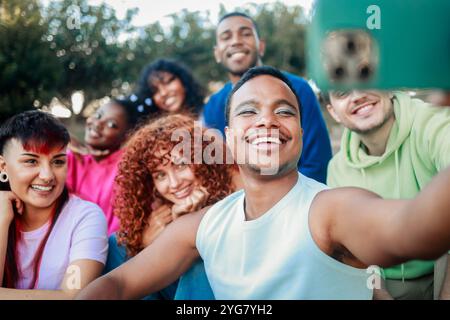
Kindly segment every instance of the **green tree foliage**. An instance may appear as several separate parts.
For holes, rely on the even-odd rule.
[[[214,61],[212,50],[214,43],[214,27],[209,21],[209,17],[203,15],[199,12],[189,12],[184,9],[181,13],[170,15],[173,22],[167,39],[168,53],[174,58],[185,63],[192,68],[197,77],[206,83],[212,79],[218,78],[219,74],[218,69]]]
[[[266,40],[266,53],[262,62],[291,72],[303,74],[305,67],[304,52],[305,32],[305,26],[306,20],[301,7],[287,7],[278,1],[276,4],[267,4],[255,7],[257,13],[255,19],[260,31],[261,37]]]
[[[135,11],[129,11],[124,20],[119,20],[112,8],[104,4],[97,6],[88,5],[87,0],[64,0],[59,2],[51,2],[46,11],[49,27],[48,34],[49,46],[53,51],[59,64],[63,69],[58,81],[56,90],[61,101],[66,102],[74,90],[83,90],[87,101],[92,99],[111,94],[112,89],[120,87],[124,81],[128,80],[126,68],[133,64],[134,52],[127,41],[120,41],[120,35],[135,32],[130,23]]]
[[[59,71],[54,62],[54,54],[45,42],[46,34],[48,27],[42,16],[37,1],[21,0],[0,1],[0,122],[14,113],[33,108],[33,102],[39,97],[47,101],[55,93],[54,88]]]
[[[171,24],[164,29],[158,21],[143,27],[132,27],[132,19],[137,10],[129,10],[124,19],[118,19],[114,10],[106,5],[89,5],[87,0],[53,0],[44,8],[36,0],[0,0],[0,117],[4,118],[14,113],[37,106],[48,105],[53,96],[70,108],[70,96],[74,91],[83,90],[86,102],[108,95],[128,94],[132,91],[143,67],[158,58],[170,58],[178,60],[188,66],[205,86],[211,81],[227,81],[227,76],[223,69],[214,61],[213,54],[216,21],[211,20],[208,12],[191,12],[184,10],[170,16]],[[304,40],[306,19],[300,6],[288,7],[279,2],[274,4],[256,5],[237,10],[246,12],[256,20],[261,38],[266,39],[267,47],[263,62],[301,75],[304,70]],[[221,14],[226,13],[222,5]]]

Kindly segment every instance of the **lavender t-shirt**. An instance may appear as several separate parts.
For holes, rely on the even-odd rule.
[[[81,199],[72,194],[59,216],[57,221],[49,237],[43,253],[40,268],[36,289],[40,289],[55,290],[59,289],[67,268],[71,263],[77,260],[84,259],[94,260],[105,264],[108,248],[107,229],[107,225],[105,217],[101,209],[95,204]],[[18,248],[20,268],[19,272],[20,276],[16,288],[21,289],[30,289],[32,278],[32,262],[41,241],[44,237],[49,226],[49,221],[45,225],[33,231],[21,233],[21,240],[18,244]]]

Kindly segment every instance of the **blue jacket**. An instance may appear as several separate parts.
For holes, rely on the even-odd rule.
[[[303,174],[322,183],[326,183],[327,165],[332,156],[330,140],[326,126],[323,117],[321,113],[319,104],[314,93],[308,83],[302,78],[286,72],[282,72],[290,80],[300,100],[302,111],[301,120],[301,124],[304,131],[303,140],[303,149],[301,157],[298,164],[299,171]],[[219,91],[211,96],[203,111],[203,120],[206,126],[220,130],[224,135],[225,121],[225,106],[227,97],[233,87],[230,81]]]

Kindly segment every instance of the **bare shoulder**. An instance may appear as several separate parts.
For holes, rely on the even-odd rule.
[[[316,212],[320,215],[334,212],[338,212],[344,209],[348,209],[352,207],[357,206],[361,204],[366,203],[366,201],[377,200],[381,198],[374,192],[369,191],[365,189],[354,187],[341,187],[339,188],[330,189],[319,192],[313,201],[312,206]]]
[[[338,188],[330,189],[319,192],[314,199],[311,205],[310,214],[310,224],[313,222],[320,224],[320,227],[329,226],[333,224],[334,220],[343,214],[351,214],[357,212],[362,212],[358,209],[364,208],[373,204],[373,201],[378,201],[382,198],[375,193],[361,188],[351,187],[342,187]]]
[[[350,214],[355,211],[359,207],[367,205],[369,201],[380,197],[374,193],[364,189],[352,187],[343,187],[324,190],[318,193],[311,204],[309,218],[309,225],[312,237],[321,250],[326,253],[331,254],[335,249],[336,244],[333,235],[333,229],[337,224],[338,220],[341,219],[343,214]]]

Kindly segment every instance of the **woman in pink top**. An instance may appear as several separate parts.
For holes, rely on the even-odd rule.
[[[101,273],[105,262],[108,248],[106,226],[106,221],[99,206],[69,195],[65,184],[67,172],[66,150],[70,137],[65,127],[49,114],[39,111],[28,111],[12,117],[0,127],[0,245],[0,299],[69,299]]]
[[[135,126],[139,119],[143,119],[148,109],[131,96],[129,99],[123,100],[114,99],[102,106],[91,116],[87,119],[85,129],[85,148],[81,148],[73,143],[69,146],[71,150],[68,154],[68,169],[67,184],[69,191],[84,199],[98,204],[102,209],[106,217],[108,226],[108,234],[115,232],[119,226],[119,219],[113,215],[113,198],[114,180],[123,151],[121,147],[125,140],[127,133]]]

